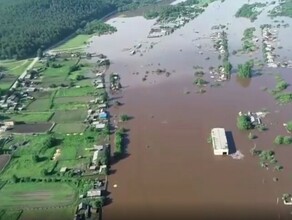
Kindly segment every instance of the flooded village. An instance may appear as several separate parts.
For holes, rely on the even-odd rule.
[[[292,165],[290,157],[292,153],[291,74],[292,61],[291,50],[292,18],[271,15],[283,1],[268,2],[261,0],[235,0],[201,1],[193,6],[191,1],[178,0],[168,2],[179,8],[173,11],[169,8],[160,11],[158,6],[149,12],[133,11],[114,14],[105,22],[118,30],[108,35],[92,36],[86,43],[82,52],[46,51],[42,59],[36,60],[37,64],[16,81],[9,94],[0,96],[0,108],[5,117],[0,124],[0,133],[9,135],[2,141],[11,143],[8,148],[1,149],[0,168],[9,167],[3,174],[4,178],[15,180],[14,185],[35,182],[67,182],[76,190],[73,198],[68,195],[59,203],[58,208],[68,207],[69,202],[74,203],[74,219],[153,219],[158,218],[209,219],[292,219]],[[21,178],[14,174],[14,170],[26,174],[25,168],[31,159],[36,165],[37,178]],[[252,19],[242,16],[235,16],[244,4],[260,3],[260,10],[252,9]],[[28,145],[34,149],[25,154],[23,167],[9,160],[18,156],[16,149],[26,152]],[[46,112],[46,120],[37,122],[23,116],[36,115]],[[58,75],[58,70],[64,65],[70,69],[65,78]],[[39,139],[27,138],[22,134],[29,134]],[[51,135],[49,140],[42,138],[42,134]],[[34,146],[45,145],[39,150]],[[38,193],[26,193],[33,197]],[[0,180],[0,194],[3,187]]]
[[[168,30],[158,28],[155,20],[146,20],[140,16],[136,17],[114,17],[107,22],[119,30],[113,35],[93,38],[88,51],[100,51],[108,56],[112,62],[108,72],[120,72],[123,91],[115,96],[124,105],[110,109],[112,115],[126,113],[134,117],[125,126],[129,131],[127,145],[127,156],[111,167],[115,173],[109,176],[109,189],[112,203],[104,207],[104,215],[105,219],[137,217],[143,214],[144,218],[167,217],[206,217],[223,216],[230,219],[238,217],[244,219],[250,216],[267,219],[289,219],[291,210],[282,200],[283,193],[291,191],[291,178],[289,174],[292,165],[289,161],[290,147],[276,147],[273,141],[277,135],[286,133],[283,123],[291,119],[290,105],[279,105],[267,91],[262,91],[263,87],[271,89],[275,86],[274,74],[280,74],[288,84],[292,82],[289,74],[290,46],[286,47],[287,35],[280,38],[273,33],[284,31],[290,33],[288,29],[276,27],[272,19],[266,15],[272,6],[267,6],[253,23],[244,18],[233,18],[236,12],[244,2],[227,1],[210,3],[203,13],[180,28]],[[224,128],[230,149],[230,156],[214,156],[212,147],[207,140],[213,128]],[[280,171],[273,169],[274,165],[269,164],[270,169],[262,169],[260,160],[252,155],[250,150],[255,147],[264,151],[273,149],[278,162],[285,168]],[[242,47],[242,39],[244,28],[256,27],[255,36],[258,48],[255,52],[247,54],[233,53]],[[251,79],[241,79],[236,75],[237,65],[252,59],[261,64],[262,68],[256,67]],[[235,123],[240,112],[246,112],[256,128],[250,131],[240,131]],[[225,50],[228,50],[228,58],[233,67],[230,77],[226,77],[222,68]],[[197,86],[193,83],[195,74],[201,72],[201,78],[206,82],[203,86],[205,93],[199,95]],[[228,43],[227,48],[219,43],[225,32]],[[157,69],[166,70],[171,74],[157,74]],[[277,51],[276,37],[283,49]],[[219,25],[225,26],[222,30],[211,28]],[[260,28],[265,24],[272,24],[271,28]],[[135,54],[124,48],[136,48]],[[291,23],[291,19],[282,17],[286,23]]]

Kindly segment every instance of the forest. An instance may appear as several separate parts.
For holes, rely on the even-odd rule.
[[[81,29],[85,27],[87,23],[95,19],[101,18],[112,11],[119,10],[119,11],[137,7],[146,4],[156,2],[156,0],[141,0],[139,1],[131,0],[50,0],[0,0],[1,7],[0,8],[0,59],[21,59],[37,55],[37,50],[41,48],[43,50],[55,44],[61,40],[74,33],[77,29]]]

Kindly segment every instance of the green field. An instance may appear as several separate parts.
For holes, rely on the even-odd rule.
[[[42,171],[45,169],[50,170],[54,167],[55,163],[52,158],[57,149],[61,149],[61,154],[59,160],[58,166],[55,170],[58,174],[59,169],[63,166],[73,167],[76,165],[84,164],[88,163],[88,157],[93,156],[89,151],[85,151],[85,148],[91,148],[94,144],[103,142],[103,140],[106,136],[102,134],[97,133],[86,130],[82,135],[76,135],[56,134],[56,136],[60,141],[56,146],[49,148],[43,147],[45,142],[48,137],[47,134],[35,136],[15,136],[15,140],[11,143],[7,144],[8,147],[14,144],[21,143],[25,141],[30,141],[27,145],[19,147],[8,165],[1,175],[1,180],[11,180],[12,176],[16,175],[19,177],[44,177]],[[41,161],[37,162],[33,160],[33,155],[38,155],[41,159]],[[84,156],[84,158],[78,159],[79,156]],[[69,125],[74,128],[74,124]],[[77,125],[82,126],[82,123]]]
[[[83,110],[74,110],[56,111],[52,119],[51,120],[57,123],[66,123],[79,122],[83,121],[86,117],[87,116],[87,112],[86,111],[82,109]]]
[[[92,86],[92,79],[84,79],[76,82],[76,86],[82,86],[83,87],[88,86]]]
[[[45,220],[59,219],[66,220],[72,220],[74,215],[75,207],[76,206],[70,206],[67,208],[57,208],[53,209],[35,210],[28,210],[30,211],[25,210],[22,215],[21,214],[20,220],[36,220],[40,219]]]
[[[63,88],[59,89],[56,95],[56,97],[69,97],[86,96],[94,94],[95,89],[94,88],[92,85],[91,87],[87,86],[89,87],[73,88]]]
[[[55,61],[51,63],[62,65],[58,68],[49,67],[44,71],[42,73],[44,77],[42,79],[42,84],[44,87],[48,87],[52,85],[53,84],[59,85],[63,83],[64,84],[69,84],[70,80],[67,79],[69,74],[69,70],[70,66],[76,65],[77,59],[72,59],[65,61],[66,60],[60,61]]]
[[[18,220],[22,213],[22,211],[21,210],[17,211],[14,211],[2,209],[1,211],[0,209],[0,220]]]
[[[42,150],[43,144],[47,137],[47,135],[39,135],[37,136],[17,136],[17,140],[13,143],[21,143],[25,141],[29,141],[29,144],[27,146],[18,148],[15,154],[15,158],[12,158],[10,162],[4,171],[1,175],[1,178],[8,180],[15,174],[20,177],[28,177],[33,175],[35,177],[42,177],[42,172],[43,168],[50,169],[54,166],[54,161],[51,159],[56,149],[52,148],[46,150]],[[33,159],[33,155],[35,155],[37,154],[43,158],[43,161],[39,162],[35,162]]]
[[[92,148],[95,143],[101,138],[95,133],[91,133],[91,135],[86,134],[80,135],[70,135],[65,137],[61,147],[60,148],[62,153],[60,158],[59,160],[58,169],[64,166],[69,167],[82,167],[84,168],[88,162],[88,158],[92,157],[92,152],[85,150],[87,148]],[[94,139],[88,139],[88,137],[92,137]],[[94,140],[95,139],[94,143],[90,140]],[[83,157],[79,159],[78,160],[79,156]]]
[[[9,73],[17,76],[21,75],[26,69],[30,64],[31,62],[31,60],[23,60],[17,61],[13,60],[10,60],[6,61],[2,61],[0,62],[0,66],[2,66],[6,68]]]
[[[30,104],[29,103],[28,110],[28,111],[35,112],[45,112],[49,110],[50,108],[51,103],[51,99],[49,98],[39,98],[41,99],[37,99]]]
[[[81,123],[58,123],[60,124],[56,124],[53,130],[53,132],[66,134],[69,133],[81,133],[85,131],[83,130],[85,130],[87,126],[85,124]]]
[[[66,50],[77,49],[81,49],[85,46],[85,42],[87,42],[91,36],[92,35],[78,35],[73,38],[67,41],[63,44],[54,49],[55,50]]]
[[[53,108],[56,110],[70,110],[83,109],[85,112],[89,101],[89,100],[93,99],[93,97],[87,96],[83,96],[79,97],[63,97],[55,98],[54,100],[54,104]]]
[[[54,112],[22,112],[18,114],[7,114],[8,117],[14,121],[19,122],[31,123],[38,122],[45,122],[47,121],[52,117],[53,113]]]
[[[73,187],[67,184],[63,183],[22,183],[20,184],[6,184],[0,191],[0,207],[5,208],[17,208],[38,207],[42,207],[68,205],[72,204],[76,199],[76,193]]]

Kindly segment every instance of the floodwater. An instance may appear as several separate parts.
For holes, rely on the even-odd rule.
[[[218,219],[291,219],[291,208],[284,206],[281,198],[283,193],[292,193],[292,166],[290,158],[292,149],[287,146],[275,147],[272,142],[277,134],[287,135],[282,124],[291,120],[291,105],[279,106],[267,91],[263,91],[263,87],[272,89],[275,85],[274,75],[279,72],[285,80],[292,84],[292,80],[289,69],[277,69],[263,68],[261,76],[255,76],[249,80],[238,79],[234,72],[229,82],[224,82],[220,88],[212,88],[208,85],[204,94],[197,94],[198,89],[192,84],[195,78],[193,66],[200,65],[206,70],[211,66],[218,66],[220,62],[209,37],[213,25],[224,24],[228,25],[229,51],[238,50],[241,46],[241,39],[244,29],[253,26],[259,28],[260,24],[273,23],[265,14],[270,7],[267,7],[254,23],[246,19],[237,19],[233,16],[245,1],[226,0],[223,4],[219,1],[211,4],[203,14],[172,34],[159,39],[147,39],[147,35],[155,20],[146,20],[142,17],[115,17],[107,22],[117,27],[118,32],[109,36],[94,37],[88,51],[93,52],[101,52],[107,55],[112,62],[108,72],[117,72],[121,74],[123,91],[116,96],[123,105],[118,108],[111,108],[111,115],[127,114],[135,117],[121,126],[129,129],[127,145],[128,156],[112,165],[112,173],[109,177],[109,187],[111,203],[104,208],[104,219],[157,218],[177,218]],[[265,108],[270,112],[264,120],[270,130],[264,132],[254,131],[258,138],[254,140],[248,140],[248,132],[240,132],[236,126],[236,118],[239,111],[258,111]],[[235,146],[245,157],[241,160],[235,160],[229,157],[214,156],[211,145],[206,142],[213,127],[224,127]],[[259,149],[275,149],[277,159],[284,168],[281,172],[274,171],[272,166],[269,170],[260,167],[258,158],[252,157],[249,150],[255,145]],[[284,49],[278,51],[280,57],[287,56],[291,41],[287,42],[292,33],[291,28],[279,28],[279,33],[287,33],[278,35]],[[251,55],[231,55],[230,60],[234,66],[252,58],[262,59],[261,48],[259,52]],[[131,48],[142,42],[141,54],[130,55]],[[152,73],[158,68],[165,69],[170,75]],[[285,22],[292,24],[291,20],[285,18]],[[207,73],[205,79],[212,82]],[[280,181],[274,182],[273,177],[277,177]],[[196,48],[199,43],[201,49]],[[149,49],[152,42],[153,48]],[[141,80],[147,75],[146,80]]]

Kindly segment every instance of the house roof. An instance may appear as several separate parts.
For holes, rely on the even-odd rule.
[[[214,128],[211,130],[212,142],[214,151],[215,150],[224,150],[228,149],[228,145],[226,136],[225,129],[223,128]]]

